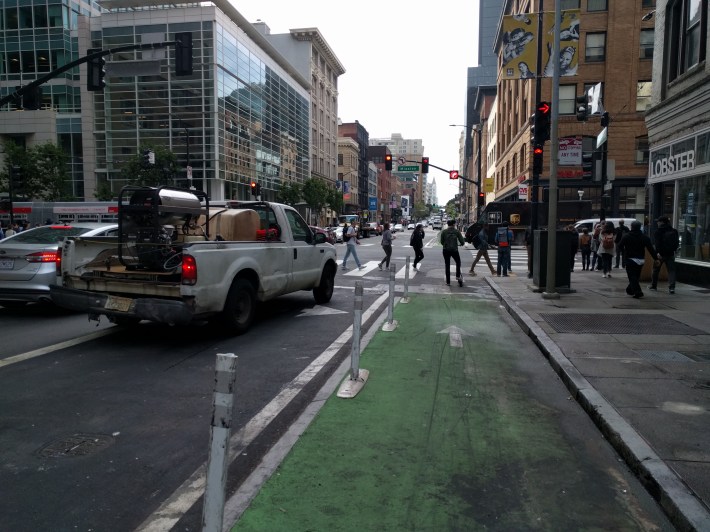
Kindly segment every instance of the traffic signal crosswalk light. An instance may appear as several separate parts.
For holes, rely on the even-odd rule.
[[[591,107],[589,103],[589,98],[586,92],[584,95],[576,97],[577,108],[577,112],[576,116],[578,121],[586,121],[591,113]]]
[[[455,170],[451,170],[450,172],[449,170],[449,177],[450,179],[455,180],[459,178],[459,172]]]
[[[87,91],[101,91],[106,87],[105,78],[106,74],[105,67],[106,62],[104,56],[96,56],[87,60]],[[91,55],[102,51],[101,49],[92,48],[87,50],[87,56],[91,56]]]
[[[534,119],[532,135],[534,145],[544,145],[545,142],[550,139],[551,117],[551,108],[549,102],[543,102],[545,101],[537,103]]]
[[[390,172],[393,168],[392,155],[390,154],[386,154],[385,157],[385,169]]]

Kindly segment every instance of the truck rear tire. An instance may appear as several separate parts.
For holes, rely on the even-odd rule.
[[[319,286],[313,289],[313,293],[316,304],[323,304],[327,303],[331,300],[334,289],[335,279],[335,268],[331,265],[326,265],[322,274]]]
[[[252,284],[248,281],[244,279],[237,279],[233,282],[229,291],[221,317],[222,321],[227,328],[236,335],[240,335],[246,332],[250,327],[254,319],[256,312],[256,299],[255,290]]]

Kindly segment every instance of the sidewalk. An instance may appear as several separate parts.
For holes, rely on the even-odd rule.
[[[595,272],[573,272],[571,293],[552,300],[530,290],[528,278],[469,277],[464,288],[410,287],[410,303],[395,306],[396,331],[377,331],[363,350],[360,366],[370,372],[369,380],[355,399],[340,399],[328,390],[316,419],[302,433],[287,456],[235,524],[233,530],[566,530],[579,529],[672,530],[667,518],[679,530],[710,530],[710,308],[707,291],[679,283],[675,295],[645,290],[646,298],[637,300],[625,295],[625,270],[608,279]],[[499,299],[472,297],[490,286]],[[608,447],[607,439],[626,462],[626,467]],[[518,325],[499,310],[501,303]],[[650,492],[666,514],[649,497]]]

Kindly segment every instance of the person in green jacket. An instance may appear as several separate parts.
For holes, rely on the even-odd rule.
[[[448,227],[440,233],[440,242],[443,247],[443,255],[445,263],[445,272],[446,284],[450,286],[450,261],[452,257],[456,264],[456,278],[460,287],[463,287],[463,278],[461,272],[461,261],[458,249],[459,246],[463,246],[465,241],[461,232],[455,229],[455,220],[451,219],[447,221]]]

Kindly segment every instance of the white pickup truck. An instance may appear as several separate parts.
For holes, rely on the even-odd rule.
[[[325,241],[325,235],[314,233],[295,209],[282,204],[266,202],[228,202],[222,207],[210,206],[204,193],[165,187],[125,187],[119,196],[119,235],[115,237],[72,237],[63,241],[57,266],[57,284],[50,287],[52,299],[59,306],[87,313],[91,319],[99,319],[101,315],[118,324],[129,325],[145,320],[176,325],[204,319],[217,318],[234,334],[244,333],[253,321],[257,303],[299,290],[312,290],[317,304],[327,303],[332,298],[337,258],[335,248]]]

